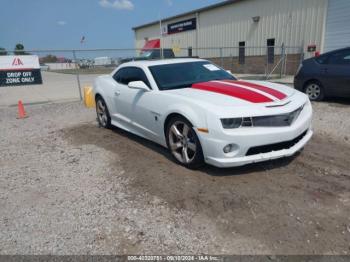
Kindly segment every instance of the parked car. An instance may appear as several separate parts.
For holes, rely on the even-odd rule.
[[[144,50],[141,52],[139,57],[127,58],[122,59],[121,58],[120,63],[124,63],[132,61],[149,60],[161,59],[161,49],[150,49],[148,50]],[[164,59],[175,58],[175,55],[172,49],[162,49],[163,53],[163,57]]]
[[[175,55],[172,49],[153,49],[149,50],[143,50],[140,55],[140,58],[155,59],[160,59],[161,57],[161,50],[163,53],[163,58],[174,58],[175,56]]]
[[[175,160],[186,167],[195,168],[201,165],[205,162],[218,167],[230,167],[242,165],[290,156],[301,150],[311,137],[313,133],[311,128],[312,110],[310,101],[306,95],[289,87],[280,84],[258,81],[239,81],[232,75],[207,60],[186,58],[178,59],[143,61],[135,61],[122,64],[110,74],[98,77],[94,83],[97,118],[100,126],[108,128],[112,125],[153,141],[169,149]]]
[[[295,77],[294,82],[295,88],[307,94],[310,100],[316,101],[320,101],[329,96],[342,97],[350,97],[350,47],[326,53],[318,57],[311,58],[304,61],[300,67]]]

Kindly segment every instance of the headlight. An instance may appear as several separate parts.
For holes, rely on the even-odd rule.
[[[239,128],[242,124],[242,118],[224,118],[226,119],[221,119],[221,122],[224,129],[232,129]]]

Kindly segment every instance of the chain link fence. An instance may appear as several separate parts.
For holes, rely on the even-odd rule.
[[[138,49],[101,49],[79,50],[36,50],[22,51],[22,54],[26,54],[37,55],[39,58],[43,83],[42,85],[11,87],[0,87],[0,106],[8,106],[15,105],[18,100],[22,100],[26,103],[41,103],[61,101],[82,100],[83,86],[91,86],[94,80],[98,75],[110,73],[120,64],[133,60],[165,59],[169,58],[190,57],[197,57],[206,59],[231,72],[240,78],[266,80],[279,79],[287,77],[291,78],[296,72],[304,56],[302,47],[280,46],[244,47],[241,46],[237,47],[201,48],[175,48],[153,49],[144,50]],[[17,55],[13,52],[8,52],[7,55]]]
[[[303,59],[303,47],[281,46],[272,46],[268,47],[226,47],[218,48],[180,49],[177,53],[181,56],[188,56],[192,55],[207,59],[227,70],[230,70],[233,74],[257,76],[263,79],[280,78],[287,76],[294,76],[299,66]]]

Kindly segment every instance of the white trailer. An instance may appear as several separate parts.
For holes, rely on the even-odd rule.
[[[94,65],[97,66],[108,66],[112,64],[112,59],[109,57],[98,57],[94,59]]]

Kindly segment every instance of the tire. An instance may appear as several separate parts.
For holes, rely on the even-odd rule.
[[[311,101],[321,101],[325,98],[324,89],[320,82],[316,81],[311,81],[307,83],[304,88],[304,93],[308,96]]]
[[[111,128],[111,120],[109,112],[106,104],[103,98],[99,96],[96,99],[96,108],[97,120],[100,127],[107,128]]]
[[[204,160],[202,148],[200,142],[192,124],[186,119],[184,117],[176,116],[171,119],[168,124],[166,128],[166,140],[169,151],[176,161],[178,163],[190,169],[196,169],[204,165]]]

